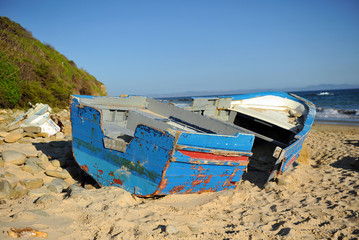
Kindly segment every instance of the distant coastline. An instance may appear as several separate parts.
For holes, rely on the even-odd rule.
[[[147,96],[155,98],[159,98],[180,97],[187,97],[211,96],[243,94],[257,92],[277,91],[286,92],[294,92],[317,91],[323,91],[338,90],[355,89],[359,89],[359,85],[349,84],[321,84],[319,85],[315,85],[299,88],[272,88],[254,89],[234,90],[212,91],[190,91],[173,93],[159,94],[146,94]]]

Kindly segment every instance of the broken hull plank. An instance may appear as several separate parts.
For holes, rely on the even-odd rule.
[[[282,150],[282,152],[279,158],[280,159],[282,163],[279,170],[279,174],[281,174],[288,170],[290,166],[294,163],[299,156],[303,146],[304,142],[310,131],[310,130],[315,118],[315,109],[314,105],[309,105],[309,102],[308,104],[310,109],[305,124],[303,128],[295,137],[297,140],[286,148]]]
[[[223,135],[196,133],[191,133],[175,130],[162,131],[146,125],[138,124],[130,141],[124,145],[124,150],[120,151],[104,147],[105,139],[111,140],[107,135],[102,123],[103,119],[103,113],[101,109],[80,103],[80,98],[74,98],[71,107],[71,117],[73,136],[73,152],[76,160],[83,170],[90,174],[100,185],[120,187],[139,196],[150,196],[167,194],[214,191],[218,191],[235,187],[235,183],[240,180],[249,160],[254,139],[250,134]]]

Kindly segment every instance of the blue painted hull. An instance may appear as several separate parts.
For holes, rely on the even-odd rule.
[[[124,149],[116,150],[105,146],[105,141],[118,141],[108,135],[104,125],[104,110],[99,103],[96,107],[86,103],[85,99],[96,100],[96,97],[84,96],[73,96],[71,107],[71,117],[73,141],[73,150],[74,156],[79,165],[101,185],[106,186],[117,186],[139,196],[151,196],[167,194],[215,191],[234,188],[236,183],[241,180],[248,164],[254,139],[253,135],[240,133],[224,135],[200,132],[193,131],[182,131],[174,129],[161,130],[149,125],[143,124],[136,125],[132,138],[124,145]],[[183,124],[183,120],[174,123],[178,125]],[[190,117],[196,118],[198,116],[193,113]],[[116,101],[122,101],[119,97]],[[129,121],[128,126],[133,123]],[[208,118],[203,120],[210,121]]]
[[[305,140],[308,135],[312,125],[314,121],[316,112],[315,105],[309,101],[293,94],[282,92],[257,92],[259,93],[236,95],[218,96],[217,99],[222,99],[229,98],[233,101],[252,99],[268,96],[273,96],[278,97],[284,99],[288,99],[299,103],[304,105],[308,113],[304,116],[304,120],[302,129],[295,134],[292,138],[289,143],[284,146],[280,146],[284,149],[279,149],[278,155],[276,157],[277,160],[270,172],[268,180],[275,178],[279,175],[283,174],[296,160],[299,156],[302,149],[302,146]],[[200,98],[208,98],[206,97],[193,97],[192,100]]]

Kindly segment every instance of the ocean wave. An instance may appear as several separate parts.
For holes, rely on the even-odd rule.
[[[316,95],[321,96],[326,96],[330,95],[330,96],[335,94],[328,92],[321,92]]]
[[[355,110],[349,109],[345,109],[325,108],[318,108],[316,109],[317,111],[316,116],[317,118],[328,119],[358,119],[359,121],[359,109],[353,109]]]

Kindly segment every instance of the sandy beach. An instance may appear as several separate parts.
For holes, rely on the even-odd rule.
[[[12,143],[1,140],[2,153],[13,146],[27,151],[27,162],[33,150],[29,145],[35,145],[37,152],[33,158],[43,159],[44,170],[26,169],[23,164],[15,164],[1,160],[0,171],[0,182],[8,181],[14,190],[8,198],[4,192],[0,197],[0,239],[14,239],[8,233],[11,228],[31,228],[47,235],[47,239],[268,239],[359,239],[359,127],[339,125],[314,124],[297,165],[280,177],[277,182],[267,183],[263,189],[247,181],[240,182],[235,190],[229,190],[213,193],[174,195],[157,198],[145,199],[136,197],[121,189],[112,187],[95,188],[90,184],[83,184],[84,180],[70,156],[71,140],[67,135],[49,138],[29,136],[22,133],[23,138]],[[28,188],[26,180],[37,179],[42,183],[36,187]],[[52,172],[62,173],[67,172],[71,177],[53,177]],[[64,184],[59,190],[59,183]],[[24,236],[23,239],[32,238]]]

